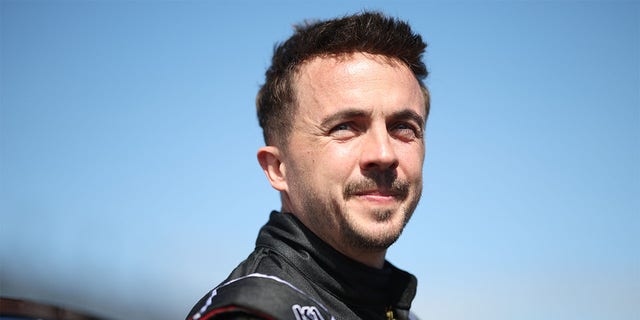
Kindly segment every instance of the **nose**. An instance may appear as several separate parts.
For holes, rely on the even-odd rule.
[[[385,125],[380,128],[371,128],[366,134],[362,147],[360,161],[361,170],[370,171],[394,169],[398,166],[398,159],[395,148],[394,149],[392,138],[389,134]]]

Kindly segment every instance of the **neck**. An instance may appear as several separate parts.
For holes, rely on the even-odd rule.
[[[330,243],[332,247],[346,256],[354,260],[373,268],[382,269],[384,266],[385,260],[386,250],[379,252],[378,251],[374,252],[364,252],[355,250],[351,250],[354,252],[345,252],[348,250],[342,250]]]

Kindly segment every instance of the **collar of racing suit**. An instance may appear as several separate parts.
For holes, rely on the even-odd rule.
[[[261,229],[256,243],[256,247],[266,247],[280,254],[302,273],[307,279],[326,290],[339,299],[349,305],[360,306],[388,306],[408,312],[416,292],[417,281],[414,276],[397,268],[387,261],[382,269],[373,268],[353,260],[337,251],[319,238],[299,221],[295,216],[289,213],[280,213],[275,211],[270,214],[269,222]]]

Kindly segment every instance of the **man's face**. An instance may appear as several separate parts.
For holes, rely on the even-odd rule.
[[[424,97],[418,82],[408,68],[398,61],[374,55],[356,53],[344,56],[315,58],[303,64],[294,79],[297,109],[294,116],[293,127],[283,159],[286,184],[284,209],[293,212],[317,235],[338,250],[346,254],[364,250],[374,252],[383,251],[397,239],[418,203],[422,188],[422,167],[425,153],[424,128],[426,115]]]

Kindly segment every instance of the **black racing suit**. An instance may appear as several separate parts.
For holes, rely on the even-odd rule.
[[[257,238],[255,250],[230,275],[222,284],[212,290],[195,305],[186,319],[190,320],[219,319],[293,319],[297,320],[312,319],[370,319],[416,319],[409,311],[416,289],[417,281],[414,276],[386,262],[383,269],[372,268],[346,257],[321,240],[307,228],[292,214],[272,212],[268,223],[262,227]]]

